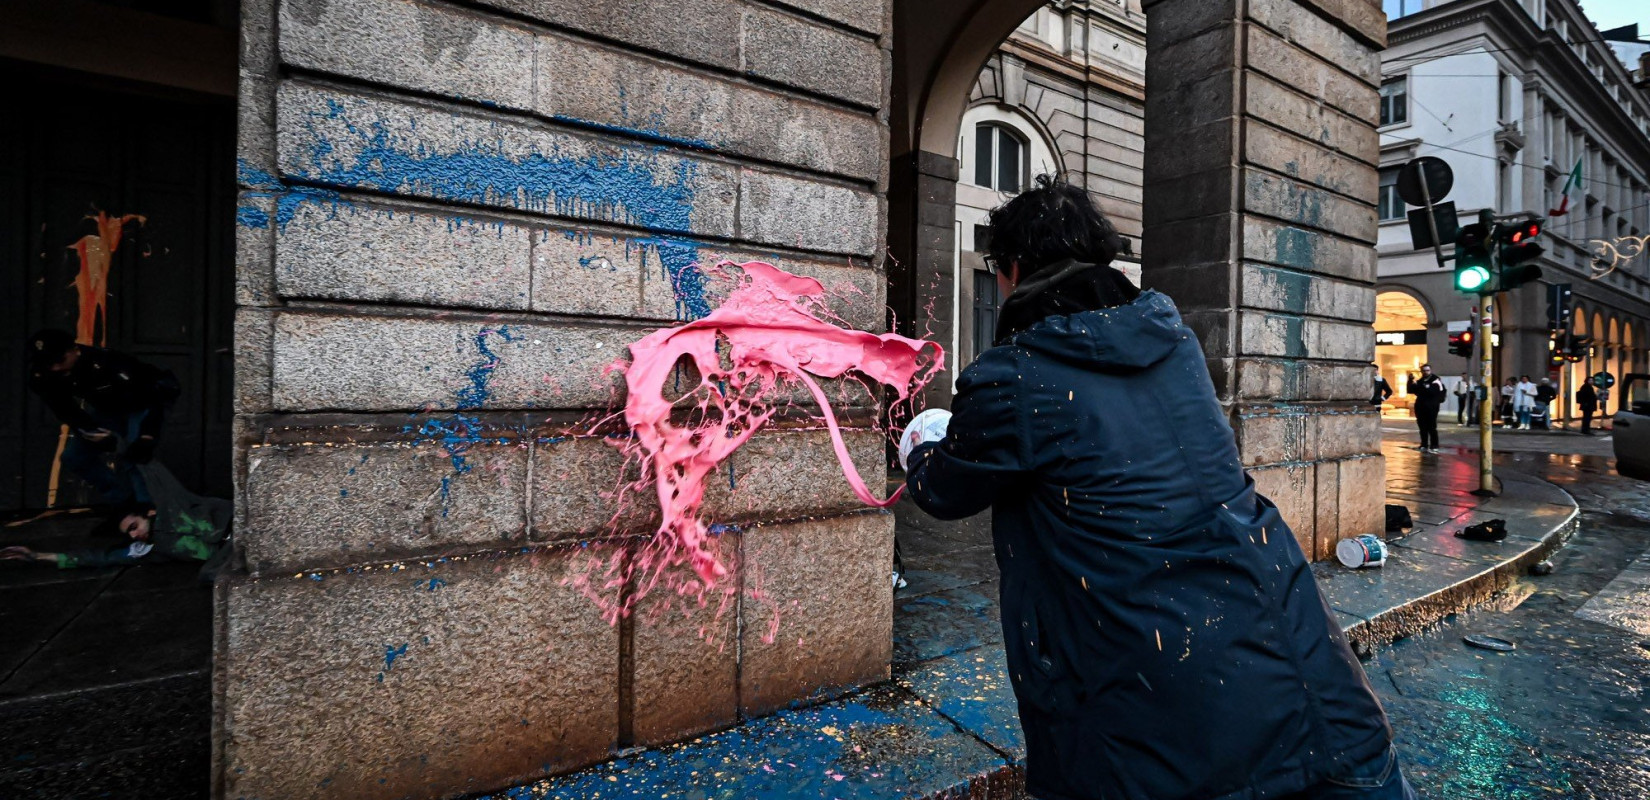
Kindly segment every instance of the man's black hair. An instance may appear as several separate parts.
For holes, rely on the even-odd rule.
[[[1007,269],[1011,263],[1018,263],[1020,281],[1052,264],[1070,259],[1106,267],[1121,252],[1126,252],[1127,244],[1111,223],[1096,206],[1086,190],[1072,185],[1059,177],[1045,174],[1035,178],[1036,187],[1024,192],[990,213],[989,255],[999,269]]]
[[[121,524],[126,517],[131,515],[146,516],[156,509],[152,504],[132,502],[117,507],[105,515],[88,533],[88,539],[124,541],[131,538],[121,530]]]
[[[76,345],[75,336],[61,329],[49,328],[38,331],[29,338],[27,346],[28,356],[32,368],[37,371],[48,369],[62,361],[65,354]]]

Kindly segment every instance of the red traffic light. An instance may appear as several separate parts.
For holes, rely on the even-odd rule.
[[[1460,342],[1467,344],[1470,344],[1474,338],[1474,334],[1470,331],[1465,331],[1458,334]]]
[[[1512,229],[1508,238],[1509,244],[1518,244],[1528,239],[1532,239],[1538,237],[1542,231],[1542,227],[1540,221],[1531,221]]]

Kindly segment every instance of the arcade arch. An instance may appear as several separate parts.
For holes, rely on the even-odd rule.
[[[1423,300],[1419,296],[1401,288],[1390,287],[1377,290],[1376,296],[1375,335],[1376,369],[1395,391],[1381,408],[1384,415],[1413,415],[1413,400],[1408,390],[1409,377],[1419,373],[1421,366],[1428,362],[1428,329],[1431,318]]]

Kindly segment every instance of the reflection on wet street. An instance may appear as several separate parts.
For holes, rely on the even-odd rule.
[[[1650,669],[1650,484],[1617,477],[1607,457],[1517,452],[1498,457],[1498,468],[1523,471],[1557,484],[1574,496],[1584,512],[1576,538],[1552,557],[1556,570],[1546,577],[1525,576],[1491,606],[1451,618],[1435,630],[1382,649],[1364,665],[1392,720],[1410,777],[1420,795],[1429,798],[1593,798],[1619,800],[1650,797],[1650,702],[1644,693]],[[1501,653],[1468,647],[1462,638],[1475,633],[1515,641],[1517,650]]]

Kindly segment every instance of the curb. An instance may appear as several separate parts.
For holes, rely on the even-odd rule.
[[[1409,602],[1348,626],[1344,632],[1360,658],[1367,657],[1373,649],[1429,630],[1447,617],[1482,604],[1506,589],[1532,565],[1545,559],[1569,540],[1579,527],[1579,509],[1562,523],[1550,531],[1540,542],[1507,560],[1472,577],[1414,599]]]

